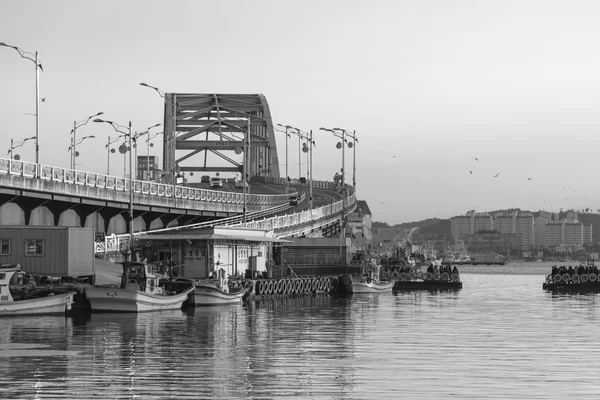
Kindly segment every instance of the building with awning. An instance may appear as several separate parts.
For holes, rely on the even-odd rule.
[[[262,274],[273,265],[272,259],[272,247],[289,241],[276,238],[272,230],[216,226],[212,227],[169,229],[151,231],[135,237],[134,245],[137,256],[150,262],[157,262],[162,261],[169,262],[174,268],[175,273],[179,276],[196,279],[203,279],[216,276],[220,273],[226,276],[253,278]]]

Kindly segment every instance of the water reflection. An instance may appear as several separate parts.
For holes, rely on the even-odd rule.
[[[597,361],[600,351],[594,340],[599,335],[597,294],[555,294],[541,290],[544,274],[536,264],[528,273],[462,273],[463,291],[409,292],[369,295],[258,298],[248,304],[142,314],[95,314],[81,319],[50,317],[2,319],[0,326],[0,398],[225,398],[329,398],[342,399],[395,398],[478,399],[599,397],[600,387],[596,383],[600,370]]]

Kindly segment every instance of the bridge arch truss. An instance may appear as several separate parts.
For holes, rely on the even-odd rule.
[[[240,155],[244,147],[244,138],[250,121],[249,159],[246,172],[249,177],[257,176],[280,177],[279,164],[272,120],[270,110],[265,96],[261,94],[198,94],[166,93],[165,98],[163,153],[163,166],[167,183],[179,172],[187,173],[206,172],[210,173],[223,172],[241,173],[243,168]]]

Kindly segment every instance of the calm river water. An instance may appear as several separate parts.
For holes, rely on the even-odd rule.
[[[312,399],[551,399],[600,398],[600,295],[554,295],[542,290],[544,275],[550,272],[551,264],[537,263],[490,267],[482,266],[461,267],[463,290],[455,292],[412,292],[391,294],[340,296],[310,296],[258,301],[246,305],[133,315],[94,314],[82,320],[61,317],[11,318],[0,320],[0,399],[24,398],[111,399],[198,399],[202,398],[263,399],[295,398]]]

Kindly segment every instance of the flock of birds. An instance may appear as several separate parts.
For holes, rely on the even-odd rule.
[[[499,171],[497,174],[493,176],[493,178],[497,178],[500,174]],[[479,159],[477,157],[473,158],[477,161],[479,161]],[[469,170],[469,171],[471,175],[473,174],[472,170]],[[529,178],[527,179],[531,181],[533,179]]]

